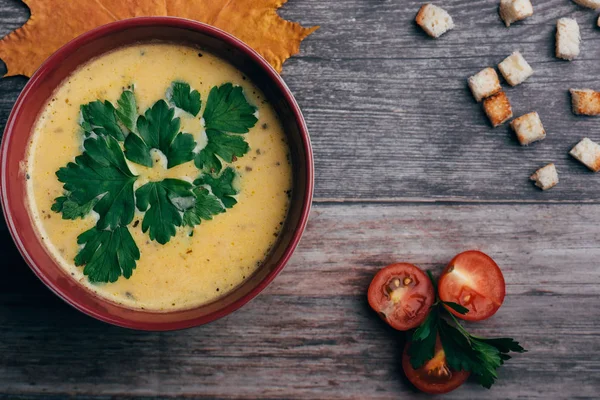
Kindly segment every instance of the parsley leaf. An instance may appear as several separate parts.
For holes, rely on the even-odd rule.
[[[226,208],[231,208],[238,202],[233,196],[238,194],[238,192],[233,186],[233,181],[236,176],[234,169],[229,167],[225,169],[221,175],[217,176],[210,174],[204,175],[194,181],[194,185],[200,186],[201,185],[208,185],[215,196],[220,199],[223,204]]]
[[[131,132],[135,131],[136,123],[138,117],[136,100],[133,91],[129,90],[124,90],[117,102],[117,106],[116,113],[118,118],[121,123]]]
[[[249,146],[243,138],[237,135],[229,135],[213,129],[207,129],[206,133],[208,141],[206,146],[197,154],[194,160],[197,168],[219,173],[222,168],[221,162],[217,156],[229,163],[233,162],[236,157],[241,157],[249,151]]]
[[[441,318],[439,328],[441,342],[443,347],[448,365],[453,369],[458,371],[463,370],[472,372],[483,386],[487,387],[491,386],[497,377],[495,369],[490,369],[489,366],[482,364],[476,352],[472,347],[467,337],[457,329]]]
[[[469,334],[453,314],[449,313],[442,305],[446,306],[464,315],[469,310],[454,302],[442,302],[436,295],[436,300],[428,317],[410,336],[410,346],[408,350],[411,365],[416,369],[421,367],[435,356],[436,337],[439,336],[444,351],[447,364],[452,369],[458,371],[462,370],[471,372],[483,387],[490,388],[498,378],[496,370],[507,360],[511,358],[508,352],[525,352],[524,348],[512,338],[501,338],[487,339]],[[453,319],[454,326],[441,317],[442,310]],[[437,286],[431,271],[427,272],[437,294]]]
[[[78,236],[77,243],[84,246],[75,257],[75,265],[79,266],[86,265],[83,272],[88,278],[91,283],[106,282],[115,282],[122,275],[126,278],[131,277],[133,269],[136,267],[136,262],[140,257],[140,252],[134,240],[129,231],[126,227],[119,227],[114,230],[104,230],[94,227]]]
[[[99,198],[93,208],[100,216],[98,223],[98,229],[109,229],[113,230],[120,226],[125,226],[132,221],[135,209],[133,186],[137,178],[130,170],[124,158],[119,143],[111,136],[99,136],[86,139],[84,143],[84,153],[66,166],[58,170],[56,174],[60,182],[64,183],[63,187],[68,193],[66,197],[80,207],[88,207],[89,203]],[[65,205],[67,201],[58,200],[54,207],[65,213]],[[75,213],[82,213],[81,209]]]
[[[482,386],[489,388],[493,385],[498,377],[496,370],[507,360],[511,358],[508,354],[510,351],[519,352],[526,352],[519,344],[519,343],[510,338],[486,339],[477,337],[469,334],[460,324],[453,316],[456,328],[444,320],[440,320],[440,336],[448,364],[453,369],[471,371]]]
[[[211,220],[214,215],[225,212],[225,209],[218,199],[205,188],[203,187],[197,187],[192,190],[195,196],[194,206],[185,211],[183,215],[183,225],[193,227],[200,224],[202,220]]]
[[[124,144],[125,149],[124,154],[127,159],[135,163],[148,167],[153,167],[153,161],[150,153],[150,149],[142,139],[138,135],[134,133],[130,133],[127,137]]]
[[[175,138],[170,147],[168,148],[166,153],[164,153],[167,158],[168,162],[168,169],[173,167],[187,162],[192,160],[194,156],[193,151],[196,145],[193,135],[186,133],[179,133]]]
[[[109,135],[120,141],[125,139],[123,132],[117,122],[116,111],[113,105],[108,101],[102,102],[97,100],[80,107],[82,120],[81,125],[87,135],[93,133],[99,136],[104,136]]]
[[[154,148],[162,151],[168,148],[179,131],[180,125],[180,118],[174,118],[174,109],[170,108],[164,100],[159,100],[150,108],[145,112],[144,116],[139,117],[137,123],[137,127],[140,135],[149,148]]]
[[[172,83],[170,90],[167,91],[167,97],[170,103],[179,108],[194,116],[197,116],[201,108],[201,104],[200,93],[196,90],[190,91],[191,89],[189,84],[184,82],[177,81]]]
[[[496,338],[490,339],[482,338],[477,336],[471,335],[471,339],[487,343],[497,348],[502,353],[516,352],[521,353],[526,351],[518,342],[511,338]]]
[[[169,107],[164,100],[159,100],[141,116],[137,120],[137,128],[138,134],[129,134],[125,142],[125,156],[131,161],[148,167],[152,167],[152,161],[150,154],[150,149],[159,149],[168,159],[167,169],[192,160],[194,156],[193,151],[195,147],[195,142],[192,135],[189,134],[179,133],[180,123],[180,118],[174,118],[174,109]]]
[[[430,313],[425,321],[412,333],[411,344],[408,351],[410,358],[411,365],[416,369],[422,367],[425,363],[433,358],[435,354],[435,349],[436,339],[438,334],[439,314],[437,309],[433,309]]]
[[[94,198],[88,202],[81,205],[80,206],[77,202],[66,196],[62,196],[55,199],[55,203],[52,205],[51,210],[58,213],[62,213],[62,218],[69,220],[74,220],[78,218],[83,218],[89,214],[100,199],[100,197]]]
[[[227,83],[217,87],[213,87],[210,92],[207,101],[206,107],[203,114],[206,129],[213,129],[225,132],[236,133],[246,133],[256,124],[257,120],[255,116],[256,108],[248,103],[241,87]]]
[[[182,226],[182,217],[179,211],[185,211],[182,206],[185,202],[179,201],[183,198],[193,198],[192,185],[188,182],[176,179],[164,179],[163,181],[147,183],[136,190],[137,208],[145,213],[142,223],[142,230],[144,233],[149,231],[149,236],[151,240],[155,240],[161,244],[167,243],[176,233],[176,227]]]

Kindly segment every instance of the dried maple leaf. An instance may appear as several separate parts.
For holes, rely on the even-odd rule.
[[[276,10],[284,4],[286,0],[80,0],[76,1],[56,0],[22,0],[30,8],[31,16],[25,25],[11,33],[0,41],[0,57],[7,65],[8,72],[5,76],[22,75],[31,76],[41,63],[56,50],[70,40],[87,31],[104,24],[126,18],[141,16],[174,16],[193,19],[210,24],[226,31],[239,38],[255,49],[279,72],[285,60],[299,51],[300,42],[318,27],[304,28],[298,24],[287,21],[277,15]]]
[[[287,0],[208,0],[200,1],[178,0],[167,0],[167,11],[169,15],[177,16],[197,20],[215,26],[228,32],[245,42],[263,56],[277,71],[281,72],[283,62],[292,55],[299,52],[300,42],[319,27],[304,28],[299,24],[287,21],[279,17],[276,12]],[[200,2],[205,7],[199,7]]]

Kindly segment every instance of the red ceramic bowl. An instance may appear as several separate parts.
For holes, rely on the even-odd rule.
[[[313,161],[309,135],[301,112],[292,94],[281,78],[261,56],[242,42],[228,34],[208,25],[188,20],[164,17],[151,17],[125,20],[100,27],[75,39],[54,53],[31,78],[17,100],[6,125],[1,148],[1,201],[6,221],[15,242],[24,259],[38,277],[53,291],[65,301],[86,314],[112,324],[140,330],[173,330],[200,325],[224,316],[238,309],[262,291],[284,267],[297,245],[307,222],[313,191]],[[264,93],[276,110],[283,124],[289,143],[292,158],[294,187],[289,214],[278,243],[256,273],[228,294],[211,303],[192,309],[169,312],[152,312],[127,308],[98,297],[71,278],[57,263],[42,244],[29,213],[26,197],[26,180],[21,164],[25,159],[27,146],[36,118],[58,85],[79,66],[92,58],[116,48],[145,41],[161,41],[197,46],[230,62],[250,78]]]

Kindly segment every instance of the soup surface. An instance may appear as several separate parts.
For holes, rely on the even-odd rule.
[[[288,150],[283,130],[274,110],[255,86],[235,68],[217,57],[194,48],[169,44],[141,44],[116,50],[91,61],[76,71],[62,83],[41,114],[34,128],[27,161],[29,206],[40,235],[49,251],[63,268],[78,281],[99,295],[128,307],[152,310],[166,310],[190,308],[209,302],[233,289],[254,273],[274,244],[287,215],[292,179]],[[227,163],[221,159],[224,169],[231,168],[236,173],[232,184],[239,192],[235,197],[237,204],[193,227],[180,225],[167,243],[161,245],[142,230],[146,214],[139,209],[139,196],[133,219],[127,227],[139,249],[140,256],[130,278],[120,277],[114,282],[99,283],[90,281],[82,266],[76,266],[74,260],[83,247],[77,237],[97,224],[99,214],[92,212],[82,218],[66,219],[52,209],[56,198],[65,195],[65,189],[55,174],[82,153],[86,135],[82,123],[81,105],[108,100],[115,106],[124,90],[132,88],[137,104],[138,115],[142,115],[159,100],[167,98],[172,82],[186,82],[201,95],[202,111],[195,116],[171,105],[181,124],[179,131],[192,134],[196,142],[194,156],[208,144],[203,116],[211,88],[228,83],[241,87],[248,103],[256,108],[257,122],[242,136],[249,146],[248,153]],[[134,184],[135,191],[146,183],[171,178],[192,182],[203,172],[191,161],[166,169],[166,156],[153,148],[151,152],[153,167],[148,167],[126,160],[131,172],[138,177]],[[121,125],[125,137],[129,132]]]

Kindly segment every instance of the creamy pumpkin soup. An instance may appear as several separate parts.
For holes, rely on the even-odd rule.
[[[169,44],[141,44],[111,52],[91,61],[77,70],[61,84],[39,117],[33,132],[27,163],[29,208],[43,241],[58,263],[75,279],[97,294],[128,307],[155,310],[183,309],[209,302],[233,289],[254,273],[276,241],[287,214],[292,181],[289,153],[282,127],[274,110],[257,88],[233,66],[212,55],[194,48]]]

